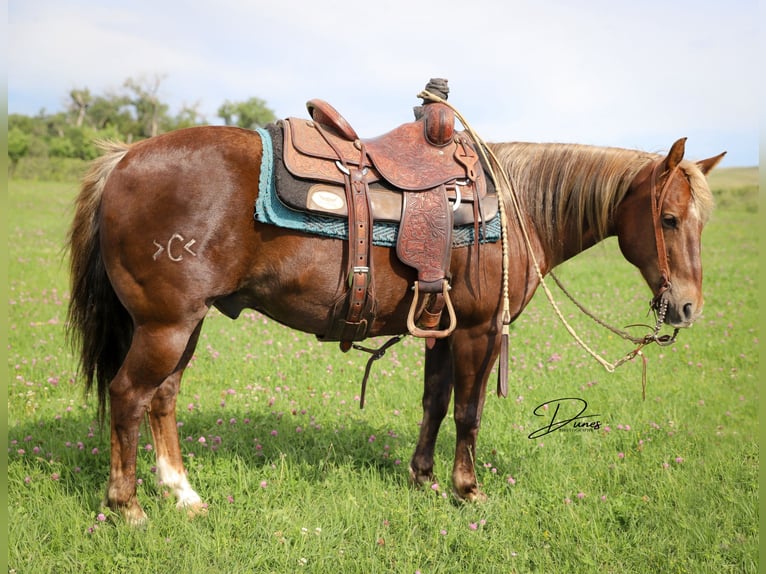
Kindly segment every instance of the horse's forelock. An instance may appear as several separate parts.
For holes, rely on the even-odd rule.
[[[680,165],[681,169],[685,172],[690,185],[692,198],[696,206],[703,224],[707,222],[712,214],[714,207],[714,198],[710,189],[705,175],[697,164],[691,161],[682,161]]]

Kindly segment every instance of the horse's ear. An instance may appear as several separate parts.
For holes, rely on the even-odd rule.
[[[677,140],[672,146],[665,160],[665,169],[669,171],[674,169],[683,159],[685,151],[685,143],[687,138],[684,137]]]
[[[697,164],[702,172],[703,174],[707,175],[723,158],[727,152],[724,152],[716,156],[703,160],[698,161]]]

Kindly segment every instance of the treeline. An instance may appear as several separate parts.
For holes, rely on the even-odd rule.
[[[114,139],[131,142],[150,137],[172,130],[210,123],[199,111],[199,104],[185,105],[176,114],[171,114],[169,105],[159,98],[159,89],[164,77],[157,76],[150,78],[127,78],[119,91],[94,95],[87,87],[72,89],[66,99],[65,109],[52,113],[42,110],[35,116],[12,114],[8,115],[8,140],[9,176],[20,178],[62,180],[80,177],[84,162],[96,158],[99,153],[94,141],[101,139]],[[254,97],[244,101],[226,101],[217,109],[217,116],[226,124],[252,129],[275,120],[275,115],[261,99]]]

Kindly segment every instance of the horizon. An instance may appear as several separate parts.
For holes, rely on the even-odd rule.
[[[208,123],[221,123],[215,112],[225,102],[261,98],[277,117],[306,116],[305,102],[315,97],[327,100],[365,137],[376,136],[412,119],[412,107],[420,103],[416,96],[431,77],[446,77],[450,84],[450,100],[486,141],[546,141],[622,147],[662,153],[679,137],[687,137],[687,159],[702,159],[728,151],[720,167],[748,167],[760,164],[756,79],[748,64],[758,47],[756,24],[758,8],[754,0],[733,1],[723,9],[711,0],[667,2],[649,0],[637,8],[633,3],[592,1],[575,3],[477,0],[468,11],[458,0],[442,0],[438,10],[418,11],[403,0],[391,0],[384,10],[343,0],[331,0],[320,10],[309,0],[287,0],[279,3],[235,0],[177,2],[69,0],[66,5],[52,0],[9,0],[8,33],[8,113],[28,115],[66,110],[69,90],[87,88],[96,96],[118,89],[127,78],[163,76],[159,96],[174,115],[185,105],[196,104]],[[210,13],[218,13],[223,26],[211,24]]]

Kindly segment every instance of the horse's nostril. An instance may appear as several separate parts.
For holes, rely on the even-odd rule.
[[[686,320],[688,320],[692,319],[693,313],[693,305],[690,303],[686,303],[683,308],[684,316]]]

